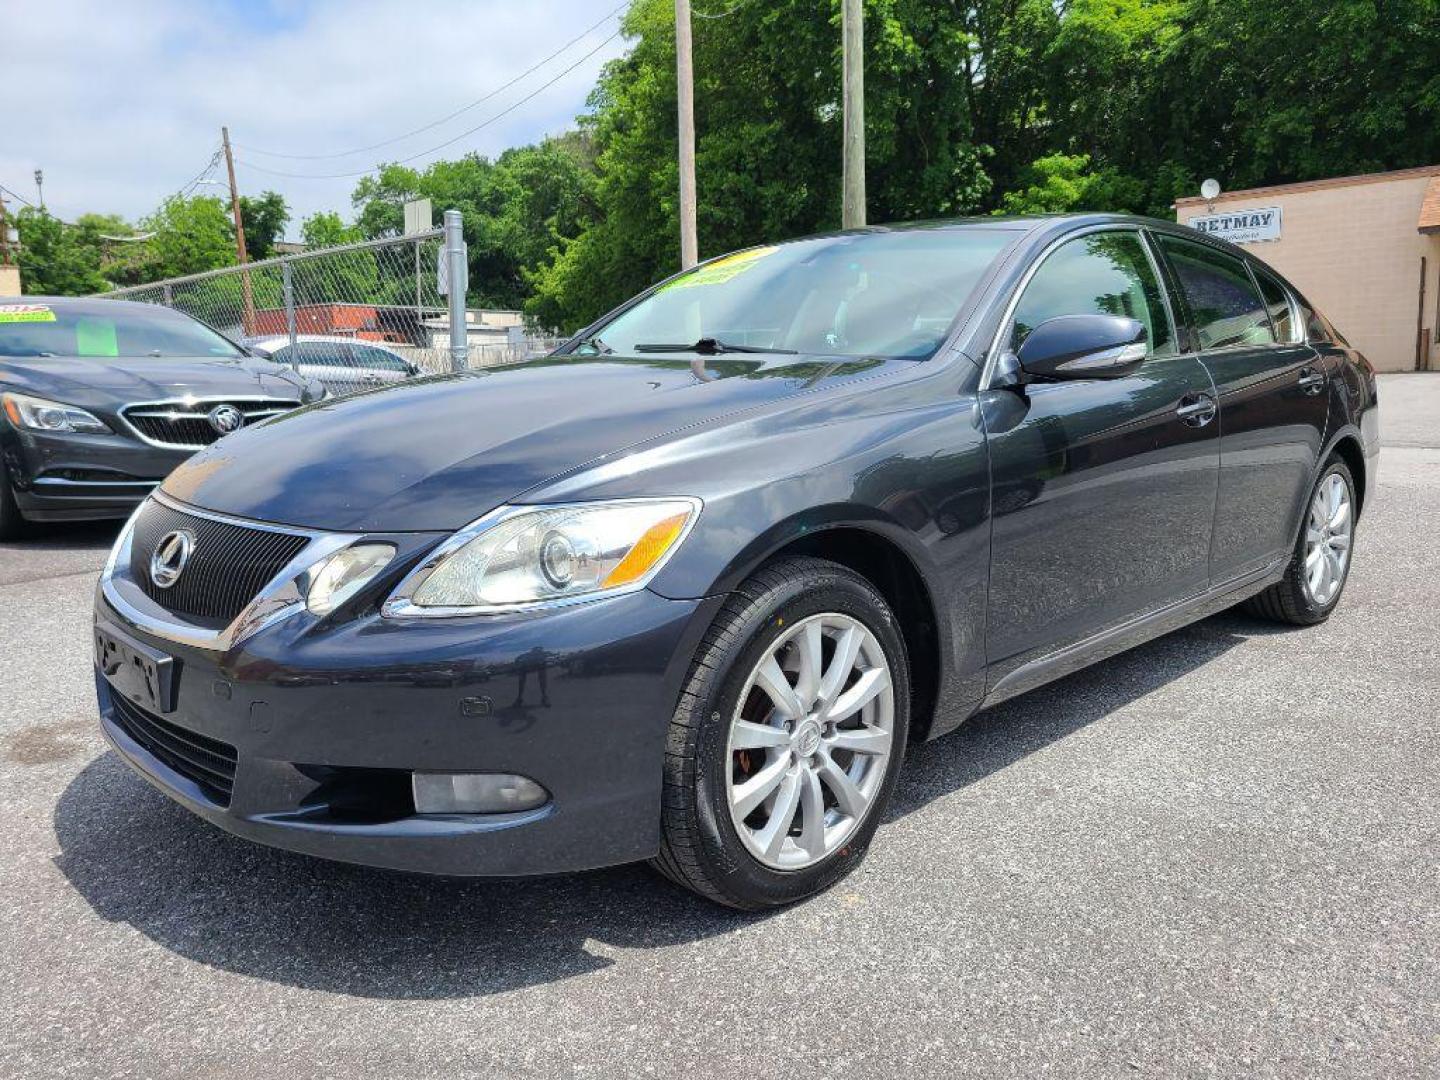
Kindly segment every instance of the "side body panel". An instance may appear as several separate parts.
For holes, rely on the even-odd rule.
[[[1152,358],[1126,378],[1040,384],[985,392],[981,398],[991,457],[994,513],[987,641],[992,685],[1023,664],[1174,601],[1206,592],[1218,458],[1215,425],[1189,426],[1175,412],[1183,397],[1213,391],[1207,373],[1192,356]]]

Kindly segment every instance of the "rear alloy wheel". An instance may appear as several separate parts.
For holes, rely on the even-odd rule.
[[[671,726],[667,749],[661,852],[654,865],[673,880],[725,905],[752,910],[789,903],[817,893],[843,877],[863,858],[899,772],[909,721],[908,665],[893,614],[868,581],[842,566],[816,559],[790,559],[761,571],[733,594],[702,643]]]
[[[1314,486],[1292,560],[1282,580],[1246,602],[1246,611],[1269,619],[1299,625],[1311,625],[1324,621],[1337,605],[1348,577],[1356,516],[1353,478],[1344,462],[1334,457],[1322,472]]]

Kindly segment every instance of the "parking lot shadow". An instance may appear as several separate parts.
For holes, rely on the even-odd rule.
[[[257,846],[211,827],[162,797],[108,751],[91,762],[67,787],[56,808],[54,823],[61,850],[55,862],[84,899],[105,919],[127,923],[162,946],[195,961],[239,974],[306,988],[385,998],[420,999],[478,996],[555,981],[613,964],[609,951],[671,946],[736,931],[759,918],[718,908],[668,884],[639,865],[553,878],[503,880],[438,879],[331,863]],[[1022,759],[1228,650],[1257,628],[1232,616],[1220,616],[998,707],[947,738],[913,749],[889,815],[893,819]]]

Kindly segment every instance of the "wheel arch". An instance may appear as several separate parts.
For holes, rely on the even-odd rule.
[[[1332,456],[1338,456],[1346,464],[1354,482],[1356,498],[1356,520],[1363,514],[1367,496],[1368,484],[1365,455],[1357,432],[1353,430],[1345,430],[1340,433],[1329,443],[1325,454],[1321,456],[1320,467]]]
[[[824,559],[846,567],[869,581],[894,613],[910,666],[910,737],[922,741],[928,736],[941,688],[944,625],[940,619],[934,593],[912,554],[880,523],[840,519],[815,527],[785,530],[760,553],[751,556],[743,573],[728,575],[737,582],[762,567],[789,557],[806,556]]]

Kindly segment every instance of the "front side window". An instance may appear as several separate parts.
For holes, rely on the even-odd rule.
[[[707,263],[668,283],[594,332],[604,348],[623,355],[642,355],[658,346],[682,347],[708,338],[732,345],[824,356],[928,358],[939,348],[960,311],[988,269],[1018,234],[1010,229],[970,226],[840,235],[747,250]],[[597,352],[592,340],[576,352]]]
[[[1160,233],[1158,242],[1174,271],[1191,312],[1202,350],[1273,344],[1275,340],[1266,305],[1257,291],[1242,260],[1207,245]]]
[[[1277,279],[1261,267],[1257,265],[1252,267],[1269,315],[1276,339],[1282,343],[1293,343],[1304,339],[1298,332],[1299,328],[1287,292]]]
[[[355,344],[350,347],[358,365],[374,370],[408,374],[409,368],[401,358],[385,350],[370,346]]]
[[[0,304],[0,356],[23,358],[76,357],[99,360],[144,357],[163,358],[235,358],[244,355],[231,342],[198,321],[165,307],[101,300]]]
[[[1096,314],[1123,316],[1138,320],[1145,328],[1147,349],[1152,356],[1175,353],[1175,340],[1157,277],[1138,234],[1132,231],[1107,231],[1089,234],[1064,243],[1046,258],[1028,283],[1015,311],[1010,347],[1016,351],[1032,331],[1046,320],[1067,315]]]

